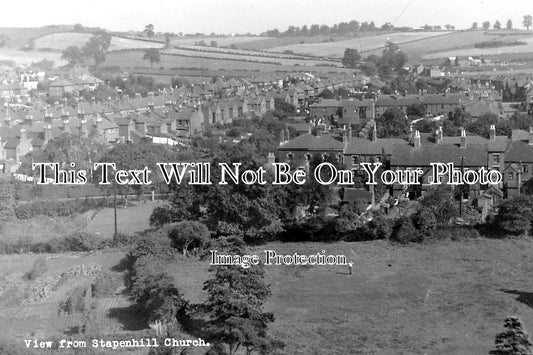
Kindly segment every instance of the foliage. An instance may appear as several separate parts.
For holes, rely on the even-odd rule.
[[[68,291],[65,299],[60,306],[60,310],[69,314],[77,313],[81,313],[85,311],[89,307],[90,293],[90,288],[86,284],[82,284]]]
[[[48,268],[47,267],[46,260],[43,256],[39,256],[35,261],[32,267],[32,270],[29,272],[27,276],[28,280],[32,281],[42,276],[46,273]]]
[[[412,217],[412,221],[414,226],[423,237],[431,237],[433,234],[437,227],[437,219],[433,211],[425,207],[418,210]]]
[[[449,187],[445,185],[440,185],[427,191],[419,201],[421,206],[432,212],[436,219],[437,225],[443,225],[449,222],[454,217],[457,215],[457,209],[453,201],[453,193]]]
[[[378,136],[383,138],[394,137],[398,137],[405,136],[409,131],[409,124],[405,116],[399,107],[391,107],[386,110],[381,116],[376,117],[376,123],[378,130]]]
[[[505,318],[505,324],[504,322],[505,331],[497,334],[495,340],[495,344],[496,350],[491,351],[490,354],[497,355],[529,355],[533,354],[533,344],[528,333],[527,332],[521,319],[515,316]]]
[[[267,298],[271,294],[269,286],[264,282],[264,265],[259,265],[246,268],[239,266],[219,266],[211,267],[210,271],[214,272],[214,277],[204,283],[204,289],[208,295],[207,300],[202,307],[209,317],[206,328],[210,332],[217,343],[224,343],[228,345],[230,354],[235,354],[241,346],[246,348],[247,354],[256,351],[263,353],[272,353],[273,349],[281,348],[283,344],[271,338],[267,334],[268,324],[274,322],[274,315],[263,311],[263,305]],[[245,254],[245,250],[241,249],[241,254]]]
[[[344,55],[341,61],[344,66],[348,68],[353,69],[357,67],[361,59],[361,55],[358,53],[357,49],[347,48],[346,47],[344,54]]]
[[[506,234],[513,235],[525,235],[531,231],[533,218],[533,200],[531,197],[519,196],[502,202],[498,207],[498,212],[494,221],[495,226],[497,227]]]
[[[0,222],[5,221],[12,219],[16,216],[15,205],[15,185],[13,181],[6,176],[0,173]]]
[[[104,298],[113,296],[116,290],[120,283],[118,275],[112,272],[106,271],[101,271],[96,277],[92,283],[91,288],[93,297],[98,298]]]
[[[147,48],[144,53],[143,60],[148,60],[150,63],[152,69],[154,63],[159,63],[161,59],[161,55],[159,50],[156,48]]]
[[[144,31],[146,34],[148,38],[152,38],[154,35],[155,34],[154,29],[154,25],[152,24],[148,24],[147,26],[146,24]]]
[[[417,231],[417,230],[414,226],[410,217],[405,216],[396,220],[390,239],[399,243],[403,244],[407,244],[411,242],[419,242],[423,240],[421,235]]]
[[[190,247],[196,248],[201,247],[209,240],[210,233],[206,226],[200,222],[192,221],[182,221],[168,227],[168,236],[172,242],[172,247],[182,251],[183,255],[187,256],[187,252]]]
[[[93,34],[93,35],[84,46],[83,51],[87,57],[92,57],[96,65],[98,65],[105,61],[106,53],[111,43],[111,35],[105,31],[101,31]]]
[[[82,48],[81,48],[77,46],[69,46],[62,52],[61,59],[67,60],[71,65],[80,64],[84,62],[85,58],[85,54]]]
[[[531,27],[533,23],[533,17],[530,15],[524,15],[523,18],[523,24],[526,28],[528,31],[530,26]]]

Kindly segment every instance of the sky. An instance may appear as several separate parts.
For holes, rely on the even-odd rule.
[[[426,24],[443,26],[452,23],[457,29],[469,28],[474,20],[480,24],[484,21],[488,21],[492,24],[498,19],[504,26],[508,19],[512,20],[515,28],[522,28],[522,19],[525,14],[533,14],[533,0],[527,0],[269,0],[125,0],[90,0],[86,1],[64,0],[26,0],[24,1],[7,1],[2,4],[2,15],[1,27],[37,27],[52,24],[71,24],[80,23],[85,26],[100,27],[116,31],[142,31],[146,24],[153,23],[156,32],[209,33],[225,34],[240,33],[260,33],[270,29],[277,28],[284,32],[289,25],[302,26],[316,23],[331,25],[344,21],[374,21],[377,26],[390,22],[397,27],[406,26],[417,28]]]

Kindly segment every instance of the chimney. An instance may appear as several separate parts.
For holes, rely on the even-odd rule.
[[[52,123],[53,118],[53,114],[51,113],[45,112],[45,123],[51,125]]]
[[[280,145],[284,144],[285,142],[285,131],[283,128],[280,133]]]
[[[529,142],[528,140],[529,145],[533,145],[533,127],[530,127],[529,132]]]
[[[97,114],[96,123],[96,128],[99,133],[101,133],[103,122],[102,116],[98,115]]]
[[[45,124],[44,127],[44,142],[45,144],[52,138],[51,133],[51,124]]]
[[[123,100],[124,102],[128,102],[129,100],[129,94],[124,94],[123,96]]]
[[[495,129],[495,125],[491,125],[490,128],[490,140],[493,141],[495,140],[496,133]]]
[[[24,128],[21,128],[20,133],[20,140],[23,141],[27,140],[27,136],[26,131]]]
[[[274,153],[270,152],[271,153],[268,153],[267,159],[267,163],[270,164],[276,163],[275,162],[275,157]]]
[[[8,115],[8,117],[6,117],[4,121],[4,125],[7,127],[11,127],[11,119]]]
[[[309,123],[308,128],[308,134],[312,134],[312,127],[311,123]]]
[[[135,98],[139,100],[140,101],[142,97],[141,94],[142,93],[135,93]]]
[[[350,143],[352,138],[352,129],[351,124],[349,127],[348,125],[347,134],[347,142]]]
[[[87,134],[88,133],[87,126],[87,122],[83,117],[80,121],[80,123],[79,130],[80,130],[79,134],[82,136]]]
[[[414,143],[414,148],[420,148],[421,144],[420,132],[417,129],[414,134],[413,145]]]
[[[317,128],[316,131],[316,137],[320,137],[322,133],[322,129],[321,128]]]
[[[285,131],[286,141],[289,141],[290,139],[290,135],[289,130],[287,127]]]
[[[149,103],[148,101],[148,107],[150,111],[154,111],[154,102],[150,101]]]
[[[377,140],[377,127],[375,121],[374,122],[373,127],[372,138],[372,142],[376,142]]]
[[[439,126],[438,131],[437,129],[436,140],[437,144],[441,143],[443,139],[443,131],[442,126]]]
[[[466,132],[464,128],[461,128],[460,146],[460,148],[466,148]]]

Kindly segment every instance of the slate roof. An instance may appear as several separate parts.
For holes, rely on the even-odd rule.
[[[349,142],[344,150],[344,155],[380,155],[384,153],[388,155],[392,154],[396,146],[408,145],[408,142],[402,139],[398,138],[379,138],[375,141],[370,141],[372,140],[356,137],[352,137],[351,141]]]
[[[317,136],[310,134],[303,134],[293,139],[282,145],[277,149],[287,151],[288,150],[319,151],[332,151],[330,150],[342,151],[344,147],[344,143],[328,135]]]
[[[469,145],[465,148],[461,148],[454,145],[446,145],[436,144],[420,147],[422,148],[415,148],[408,145],[397,145],[393,148],[393,152],[391,156],[391,166],[419,167],[428,166],[432,163],[440,162],[444,163],[448,163],[452,162],[457,167],[461,165],[461,156],[464,156],[464,166],[479,167],[487,165],[488,149],[488,144],[473,144]]]
[[[505,157],[506,162],[526,162],[530,163],[533,162],[533,145],[520,141],[515,141],[511,144],[510,148],[506,154]]]

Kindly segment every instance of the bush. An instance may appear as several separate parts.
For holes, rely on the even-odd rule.
[[[61,303],[60,307],[60,311],[70,314],[77,312],[81,313],[88,309],[90,305],[91,293],[91,288],[86,285],[80,285],[68,291],[65,300]]]
[[[396,220],[390,239],[399,243],[403,244],[407,244],[411,242],[419,242],[423,241],[423,237],[414,226],[410,217],[403,217]]]
[[[47,271],[47,266],[46,261],[44,257],[40,256],[35,261],[33,265],[32,269],[28,274],[27,276],[28,280],[34,280],[44,275]]]
[[[425,237],[431,237],[436,229],[437,227],[437,220],[435,214],[430,209],[426,208],[420,208],[412,217],[412,221],[415,228]]]
[[[499,205],[498,212],[494,219],[495,226],[505,234],[518,236],[519,235],[526,235],[530,232],[533,220],[533,199],[529,197],[520,196],[505,201]]]
[[[440,227],[433,232],[431,239],[438,240],[448,240],[457,241],[461,240],[470,239],[480,238],[481,236],[477,229],[471,226],[445,226]]]
[[[76,252],[94,251],[100,249],[104,244],[104,239],[98,235],[89,233],[84,231],[77,231],[68,236],[63,238],[64,248],[68,251],[78,251]]]
[[[491,351],[490,354],[497,355],[526,355],[533,354],[532,343],[529,335],[525,329],[522,321],[516,316],[506,317],[504,326],[506,330],[503,332],[496,335],[495,343],[496,350]]]
[[[66,217],[71,216],[77,211],[78,205],[77,201],[73,200],[63,201],[42,201],[38,200],[30,203],[20,204],[15,207],[15,214],[18,219],[29,219],[41,215],[52,217]]]
[[[116,290],[120,284],[120,280],[117,274],[111,272],[105,271],[107,272],[100,272],[93,282],[91,286],[92,293],[93,297],[100,298],[110,297],[113,296]]]
[[[187,250],[191,247],[195,248],[200,247],[207,242],[210,236],[210,232],[205,225],[199,222],[191,221],[184,221],[176,223],[169,227],[168,231],[168,236],[172,242],[172,247],[182,251],[185,256],[187,255]]]

